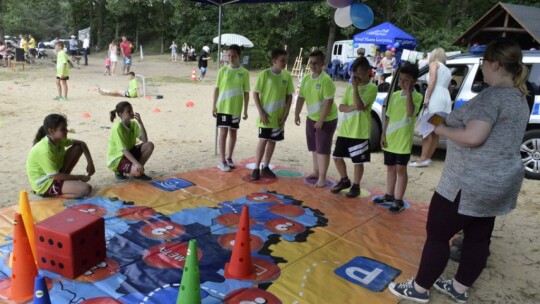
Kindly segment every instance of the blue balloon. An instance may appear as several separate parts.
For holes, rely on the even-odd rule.
[[[391,46],[390,44],[386,46],[386,50],[391,50],[392,48],[392,44]]]
[[[365,29],[369,27],[373,24],[374,18],[374,14],[370,7],[361,3],[353,2],[350,8],[350,16],[354,26],[360,29]]]
[[[398,49],[400,48],[401,44],[398,42],[397,41],[394,45],[395,48]]]

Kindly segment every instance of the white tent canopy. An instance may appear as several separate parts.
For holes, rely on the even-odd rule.
[[[241,35],[235,34],[222,34],[221,37],[221,45],[224,45],[229,46],[234,44],[238,45],[242,47],[252,48],[254,46],[252,42],[247,38]],[[215,36],[217,37],[213,38],[213,43],[218,44],[219,42],[219,36]]]

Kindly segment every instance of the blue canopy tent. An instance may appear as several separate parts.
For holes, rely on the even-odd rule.
[[[226,5],[233,4],[242,4],[265,3],[290,2],[310,2],[321,1],[319,0],[190,0],[190,1],[202,3],[207,4],[217,5],[219,9],[218,16],[218,54],[221,54],[221,40],[222,36],[221,32],[222,22],[222,7]],[[217,129],[216,127],[215,146],[215,154],[217,154]],[[217,67],[219,70],[219,59],[217,62]]]
[[[355,44],[360,43],[364,43],[380,45],[391,45],[393,46],[396,42],[400,44],[401,48],[408,49],[414,49],[417,44],[417,39],[389,22],[386,22],[381,24],[358,34],[353,37],[353,41]]]

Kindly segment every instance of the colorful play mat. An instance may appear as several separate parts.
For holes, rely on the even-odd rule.
[[[363,189],[359,198],[350,199],[313,186],[314,181],[305,179],[303,172],[287,167],[275,166],[276,179],[263,178],[255,183],[250,178],[252,164],[245,160],[229,173],[213,168],[177,174],[164,180],[148,182],[132,182],[102,190],[96,196],[79,200],[46,199],[31,202],[33,217],[38,222],[55,214],[67,207],[102,217],[105,221],[107,256],[105,260],[74,280],[70,280],[45,270],[38,271],[48,278],[52,303],[156,303],[175,303],[182,276],[189,239],[197,239],[202,303],[265,303],[269,304],[280,303],[396,303],[397,299],[386,290],[387,285],[398,276],[400,281],[415,275],[425,237],[426,208],[411,202],[401,214],[390,214],[387,210],[388,206],[376,206],[371,200],[382,192]],[[224,278],[224,266],[230,259],[241,211],[243,205],[248,205],[251,236],[251,253],[256,275],[249,281]],[[13,215],[17,210],[17,205],[1,210],[0,229],[1,238],[0,255],[0,291],[10,287],[9,257],[13,242]],[[1,299],[1,303],[11,303]]]

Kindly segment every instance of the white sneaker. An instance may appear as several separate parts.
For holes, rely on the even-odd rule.
[[[229,166],[225,163],[220,162],[219,164],[218,162],[218,167],[221,171],[225,172],[229,172],[231,170]]]
[[[428,167],[431,163],[432,162],[431,159],[428,159],[421,162],[417,162],[417,161],[409,163],[408,166],[413,167]]]

